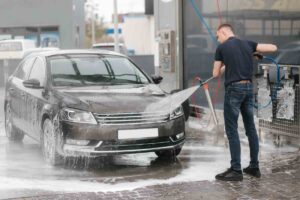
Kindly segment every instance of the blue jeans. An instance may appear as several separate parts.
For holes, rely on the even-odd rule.
[[[249,142],[250,152],[250,167],[259,167],[258,157],[259,147],[259,143],[257,133],[255,126],[253,112],[254,104],[253,91],[253,87],[252,83],[232,83],[225,88],[224,112],[225,129],[229,142],[231,157],[231,168],[235,170],[241,170],[241,150],[239,137],[238,130],[238,119],[240,111],[242,116],[247,137]]]

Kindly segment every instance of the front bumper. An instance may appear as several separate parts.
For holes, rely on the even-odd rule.
[[[178,141],[173,144],[158,144],[156,143],[152,145],[148,143],[142,144],[139,146],[134,146],[128,145],[124,146],[117,145],[119,146],[114,146],[114,148],[102,148],[101,146],[101,142],[96,146],[83,146],[71,145],[65,144],[63,148],[64,152],[64,156],[78,156],[93,157],[109,155],[126,154],[135,153],[156,152],[154,151],[168,150],[180,148],[182,147],[185,141],[185,139],[184,138],[179,141]]]
[[[68,138],[74,140],[90,140],[89,144],[85,146],[64,143],[63,148],[62,146],[64,156],[73,156],[75,157],[80,156],[93,157],[109,155],[134,153],[153,152],[163,150],[167,150],[179,148],[183,146],[185,139],[185,132],[184,134],[185,124],[184,117],[179,117],[179,118],[163,123],[139,125],[137,126],[108,126],[102,127],[99,125],[91,125],[83,124],[79,125],[74,123],[66,122],[62,122],[62,129],[65,140]],[[131,139],[125,140],[118,140],[118,130],[142,129],[146,129],[148,128],[158,128],[158,137],[152,138]],[[175,137],[179,135],[182,137]]]

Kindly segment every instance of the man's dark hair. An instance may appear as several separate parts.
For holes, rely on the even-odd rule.
[[[219,26],[217,30],[220,30],[222,28],[229,28],[233,33],[234,31],[233,27],[229,24],[223,23],[225,24],[222,24]]]

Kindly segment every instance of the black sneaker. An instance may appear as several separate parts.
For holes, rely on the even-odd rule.
[[[248,167],[243,169],[243,172],[254,177],[259,178],[261,177],[260,169],[258,168],[251,168],[249,165]]]
[[[228,170],[222,173],[218,174],[217,174],[215,178],[218,180],[225,181],[241,181],[243,180],[243,176],[242,171],[237,171],[230,168]]]

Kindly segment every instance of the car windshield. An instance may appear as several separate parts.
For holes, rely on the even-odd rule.
[[[127,58],[116,56],[85,55],[62,55],[60,56],[51,57],[49,61],[51,72],[52,82],[53,86],[76,86],[101,85],[107,85],[130,84],[145,84],[150,83],[149,79],[129,60]]]

